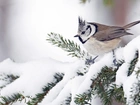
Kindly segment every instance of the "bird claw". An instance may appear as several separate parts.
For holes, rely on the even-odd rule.
[[[95,63],[95,59],[99,56],[94,57],[96,58],[90,59],[86,59],[86,60],[85,64],[90,65]]]
[[[116,59],[115,57],[113,60],[114,67],[117,69],[118,69],[120,65],[119,64]]]
[[[113,61],[114,66],[117,66],[118,64],[117,60],[115,58]]]

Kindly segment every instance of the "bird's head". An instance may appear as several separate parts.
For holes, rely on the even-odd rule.
[[[90,24],[84,20],[79,17],[78,20],[78,34],[73,37],[78,37],[81,42],[84,43],[94,34],[95,34],[96,28],[95,26]]]

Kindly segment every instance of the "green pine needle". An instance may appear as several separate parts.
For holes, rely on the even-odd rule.
[[[128,71],[128,76],[130,76],[134,70],[135,68],[135,64],[136,66],[139,56],[138,50],[137,52],[136,50],[135,57],[130,63],[131,64]]]
[[[93,82],[91,86],[92,90],[92,94],[95,95],[97,95],[102,101],[104,105],[112,105],[113,100],[115,100],[121,103],[125,103],[124,95],[123,90],[122,88],[116,88],[116,85],[114,84],[115,80],[116,72],[118,70],[113,70],[113,68],[105,66],[106,67],[102,68],[101,73],[98,74],[97,78],[92,79]]]
[[[88,105],[92,105],[88,102],[91,101],[92,97],[92,93],[91,92],[93,91],[89,90],[88,92],[78,95],[75,97],[75,103],[78,105],[86,105],[84,104]]]
[[[2,96],[0,98],[2,101],[1,100],[0,105],[11,105],[15,102],[20,101],[20,102],[24,99],[26,98],[21,94],[19,93],[15,94],[14,94],[11,96],[6,97]]]
[[[50,33],[49,35],[48,33],[48,38],[46,40],[52,44],[57,46],[58,47],[62,48],[64,51],[68,52],[68,56],[69,55],[73,57],[76,57],[81,59],[86,58],[91,58],[91,57],[88,53],[81,49],[79,45],[78,45],[72,41],[68,39],[64,39],[63,36],[62,36],[59,34],[54,33]]]
[[[54,79],[55,79],[52,83],[48,83],[42,90],[44,91],[41,93],[36,94],[36,96],[34,97],[30,97],[30,99],[27,103],[27,105],[36,105],[43,100],[46,95],[48,94],[49,90],[50,90],[59,82],[63,79],[64,74],[57,73],[54,75]]]

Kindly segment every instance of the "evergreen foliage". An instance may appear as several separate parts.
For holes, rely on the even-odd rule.
[[[138,51],[136,51],[135,56],[135,57],[131,62],[130,64],[132,65],[130,66],[128,72],[128,76],[130,76],[133,72],[135,68],[135,66],[138,60],[139,54],[138,56]]]
[[[21,94],[17,93],[15,94],[11,95],[13,96],[4,97],[2,96],[0,97],[2,101],[1,100],[0,105],[12,105],[14,102],[21,101],[26,98]]]
[[[5,86],[11,83],[17,79],[18,77],[19,79],[19,76],[13,75],[12,74],[8,75],[4,74],[0,74],[0,81],[5,81],[5,85],[1,86],[0,85],[0,89],[4,88]]]
[[[115,68],[105,66],[105,67],[102,68],[101,73],[98,74],[97,78],[93,78],[92,81],[93,81],[90,87],[90,90],[87,91],[82,94],[78,94],[75,98],[75,103],[79,105],[85,105],[85,104],[89,105],[92,103],[88,103],[92,100],[92,97],[93,95],[99,97],[102,101],[104,105],[112,105],[113,100],[117,101],[121,103],[126,103],[126,98],[124,96],[123,87],[116,87],[115,83],[114,83],[116,79],[116,73],[119,67],[114,69]],[[130,66],[128,70],[128,76],[130,76],[133,72],[135,68],[136,63],[137,63],[139,57],[138,52],[137,50],[134,59],[130,62]],[[63,40],[61,42],[59,39],[59,43],[64,41],[69,42],[69,43],[65,43],[72,47],[74,43],[71,43],[70,44],[70,40],[63,39],[62,36],[52,33],[48,35],[50,36],[56,35],[59,36],[56,38],[61,39]],[[138,91],[136,95],[135,93],[135,99],[133,95],[133,100],[137,100],[136,102],[134,101],[134,104],[139,103],[139,96],[140,92]],[[122,60],[117,64],[120,66],[126,61]],[[56,45],[57,41],[52,41],[48,40],[53,44]],[[85,53],[81,56],[75,56],[79,58],[81,57],[85,57],[87,56],[82,56],[86,53],[84,52]],[[81,51],[80,47],[77,52],[80,52],[78,53],[79,55]],[[137,89],[140,86],[138,81],[137,85],[135,87],[137,86]],[[69,47],[68,46],[64,48],[66,48],[69,49]],[[57,45],[59,47],[62,45]],[[76,47],[75,49],[77,50]],[[90,54],[85,54],[88,55]],[[65,47],[61,47],[63,48]],[[65,51],[67,51],[66,49]],[[77,45],[76,46],[77,48]]]
[[[64,102],[60,105],[70,105],[71,99],[71,93],[68,98],[67,96],[65,102]]]
[[[137,50],[134,59],[130,62],[130,66],[128,68],[128,73],[127,75],[128,77],[135,73],[137,81],[133,84],[131,91],[131,95],[129,99],[127,99],[124,96],[123,86],[119,87],[117,87],[115,83],[116,79],[116,74],[119,69],[122,65],[122,64],[126,63],[125,60],[122,60],[118,62],[119,67],[117,68],[112,67],[114,66],[107,67],[109,66],[105,66],[101,68],[101,72],[96,75],[98,76],[93,76],[90,81],[93,83],[91,85],[90,83],[89,89],[84,92],[84,93],[79,94],[78,93],[74,99],[75,104],[80,105],[92,105],[92,100],[95,96],[100,98],[103,104],[104,105],[113,105],[113,102],[114,100],[120,103],[130,105],[139,105],[140,103],[140,68],[136,68],[136,64],[138,63],[139,55],[138,56],[139,52]],[[69,55],[73,57],[76,57],[80,59],[85,60],[85,66],[87,66],[83,68],[86,72],[83,73],[83,72],[76,70],[78,71],[76,76],[84,76],[86,75],[91,64],[87,64],[87,59],[90,60],[93,58],[85,51],[80,48],[80,46],[73,42],[68,39],[62,38],[64,37],[59,34],[53,33],[49,33],[48,36],[47,41],[56,46],[63,49],[63,50],[68,52],[68,56]],[[47,83],[47,85],[42,88],[42,92],[41,93],[37,93],[35,97],[29,96],[25,96],[20,93],[16,93],[11,96],[5,97],[1,96],[0,99],[1,99],[0,104],[1,105],[8,105],[12,104],[17,101],[21,101],[25,100],[25,103],[28,105],[37,105],[41,102],[51,89],[55,86],[62,80],[65,75],[61,73],[56,73],[53,78],[54,78],[52,82],[51,83]],[[72,94],[70,93],[69,92],[66,98],[65,96],[65,101],[62,102],[61,105],[70,105],[70,104],[72,100]],[[9,76],[8,76],[3,80],[7,80],[9,78],[10,82],[8,83],[10,83],[19,78],[21,77],[11,75]],[[3,88],[5,87],[0,87]]]
[[[69,40],[68,38],[68,40],[63,38],[60,34],[53,33],[49,33],[51,34],[48,34],[48,38],[46,40],[52,44],[57,46],[58,47],[62,48],[64,51],[68,52],[68,55],[71,55],[72,57],[76,57],[81,59],[86,58],[91,58],[91,56],[83,50],[81,50],[80,46],[79,46],[75,43],[74,42]]]
[[[50,89],[51,90],[58,82],[62,80],[63,76],[63,74],[57,73],[54,75],[54,79],[56,80],[52,81],[52,83],[48,83],[42,90],[44,91],[41,93],[36,94],[36,97],[31,98],[33,97],[30,97],[30,99],[27,103],[27,105],[36,105],[44,99],[44,95],[45,97],[48,93]]]
[[[84,104],[88,105],[92,105],[88,102],[90,102],[92,98],[92,90],[88,90],[88,91],[82,94],[77,95],[75,98],[75,103],[78,105],[86,105]]]
[[[52,81],[52,82],[47,84],[43,89],[42,87],[42,93],[38,93],[37,92],[36,97],[29,96],[25,96],[20,93],[17,93],[7,97],[1,96],[0,95],[1,102],[0,100],[0,105],[11,105],[15,102],[20,101],[20,102],[24,100],[26,101],[24,102],[28,105],[36,105],[44,99],[44,95],[45,97],[48,93],[50,89],[51,90],[59,81],[61,81],[64,75],[65,74],[60,73],[62,74],[58,73],[56,73],[54,76],[54,81]]]
[[[137,72],[135,72],[136,74],[137,82],[134,83],[131,89],[131,94],[130,99],[127,104],[130,105],[128,104],[133,105],[140,105],[140,69],[139,67]]]
[[[112,105],[112,103],[114,99],[119,102],[125,102],[124,95],[122,87],[121,88],[117,88],[115,84],[114,85],[116,73],[117,70],[115,69],[114,71],[113,68],[105,67],[103,68],[102,69],[101,73],[99,73],[97,78],[92,80],[93,81],[92,85],[93,91],[94,94],[99,96],[104,104],[105,105]]]
[[[92,89],[90,90],[86,93],[79,95],[77,95],[76,99],[75,97],[75,102],[79,105],[83,105],[88,103],[90,100],[91,102],[92,96],[96,95],[94,96],[100,97],[100,98],[104,104],[105,105],[112,105],[112,103],[114,99],[119,102],[124,103],[125,101],[124,95],[122,87],[121,88],[117,88],[115,84],[114,85],[115,80],[116,70],[113,70],[113,68],[108,68],[106,65],[103,69],[102,67],[102,72],[98,74],[98,77],[91,80],[93,81],[90,87]]]

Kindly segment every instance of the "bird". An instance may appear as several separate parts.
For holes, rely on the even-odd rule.
[[[78,38],[84,47],[87,51],[89,53],[96,56],[103,55],[106,53],[111,52],[109,51],[114,51],[114,49],[116,49],[119,45],[121,41],[121,37],[128,35],[132,35],[134,34],[130,33],[126,31],[133,26],[139,23],[140,23],[140,20],[130,23],[124,26],[109,26],[107,25],[94,22],[88,22],[84,20],[80,17],[78,17],[78,30],[77,35],[73,36],[75,37],[79,37]]]

